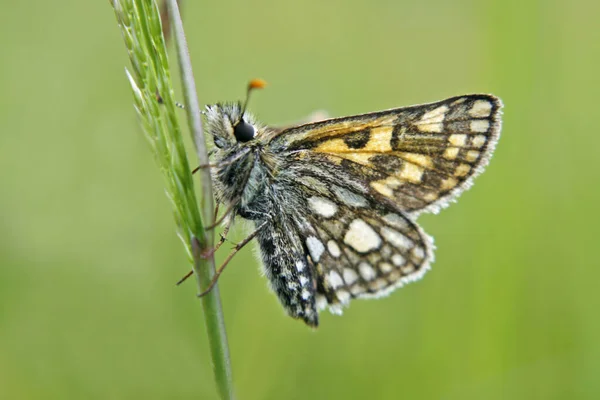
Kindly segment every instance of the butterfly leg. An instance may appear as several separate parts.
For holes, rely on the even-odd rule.
[[[193,170],[192,169],[192,174],[194,174],[200,170],[202,169],[211,168],[219,168],[225,166],[230,165],[234,163],[241,158],[247,154],[247,150],[246,152],[241,152],[233,157],[233,158],[223,161],[220,162],[216,164],[211,163],[207,164],[202,164],[197,167]],[[209,158],[214,153],[214,149],[209,152]]]
[[[218,280],[219,277],[231,260],[235,255],[240,250],[254,238],[270,221],[264,221],[251,233],[243,240],[236,245],[231,253],[227,257],[221,265],[217,270],[210,283],[206,290],[197,295],[198,297],[202,297],[207,294],[211,291]]]
[[[232,202],[230,206],[226,209],[222,216],[217,219],[216,217],[218,208],[218,204],[217,206],[217,210],[215,212],[215,219],[212,224],[209,225],[205,227],[206,230],[210,230],[213,229],[222,223],[230,214],[233,210],[235,206],[236,202]],[[233,220],[233,218],[231,218],[230,223],[229,221],[228,226],[230,225]]]
[[[215,164],[201,164],[192,170],[192,174],[194,174],[198,172],[199,170],[209,168],[214,168],[218,166]]]
[[[201,256],[206,259],[212,257],[217,250],[223,245],[227,238],[228,233],[233,223],[233,217],[225,227],[222,233],[220,233],[220,238],[216,245],[211,249],[201,254]],[[193,270],[191,270],[177,282],[176,285],[179,285],[189,278],[193,274]],[[215,212],[215,216],[218,209],[218,203]]]

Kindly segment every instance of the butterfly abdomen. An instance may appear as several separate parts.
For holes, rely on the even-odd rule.
[[[280,213],[257,234],[264,271],[271,287],[290,316],[303,320],[307,324],[314,327],[318,326],[318,314],[315,301],[316,289],[316,282],[313,267],[306,255],[301,239],[291,225],[291,221]]]

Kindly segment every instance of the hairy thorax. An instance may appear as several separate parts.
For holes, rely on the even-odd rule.
[[[217,166],[213,171],[213,183],[216,190],[217,200],[238,215],[249,220],[267,220],[272,209],[273,195],[271,185],[272,179],[278,174],[279,164],[276,158],[261,146],[241,146],[226,152],[220,151],[215,155],[214,162]]]

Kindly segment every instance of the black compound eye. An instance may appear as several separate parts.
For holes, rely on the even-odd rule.
[[[245,122],[242,118],[239,123],[234,126],[234,134],[238,142],[246,142],[253,139],[255,136],[255,128],[251,125]]]

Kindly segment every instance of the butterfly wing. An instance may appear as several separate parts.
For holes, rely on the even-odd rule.
[[[294,185],[297,189],[293,192],[287,191],[289,198],[281,201],[292,206],[286,211],[295,224],[295,236],[304,247],[305,255],[312,269],[311,275],[315,280],[314,290],[317,310],[328,306],[332,312],[337,313],[353,298],[374,298],[383,296],[406,283],[420,278],[433,260],[433,246],[431,238],[396,206],[370,194],[368,186],[361,186],[361,180],[346,176],[332,168],[321,169],[322,155],[314,154],[299,163],[294,163],[282,175],[282,179],[296,177]]]
[[[476,94],[450,98],[439,102],[311,123],[275,132],[269,143],[272,148],[300,155],[304,152],[321,154],[330,165],[336,165],[348,173],[362,178],[372,192],[395,203],[398,207],[414,216],[425,211],[437,212],[471,185],[472,179],[482,171],[489,161],[500,134],[501,101],[492,95]]]

